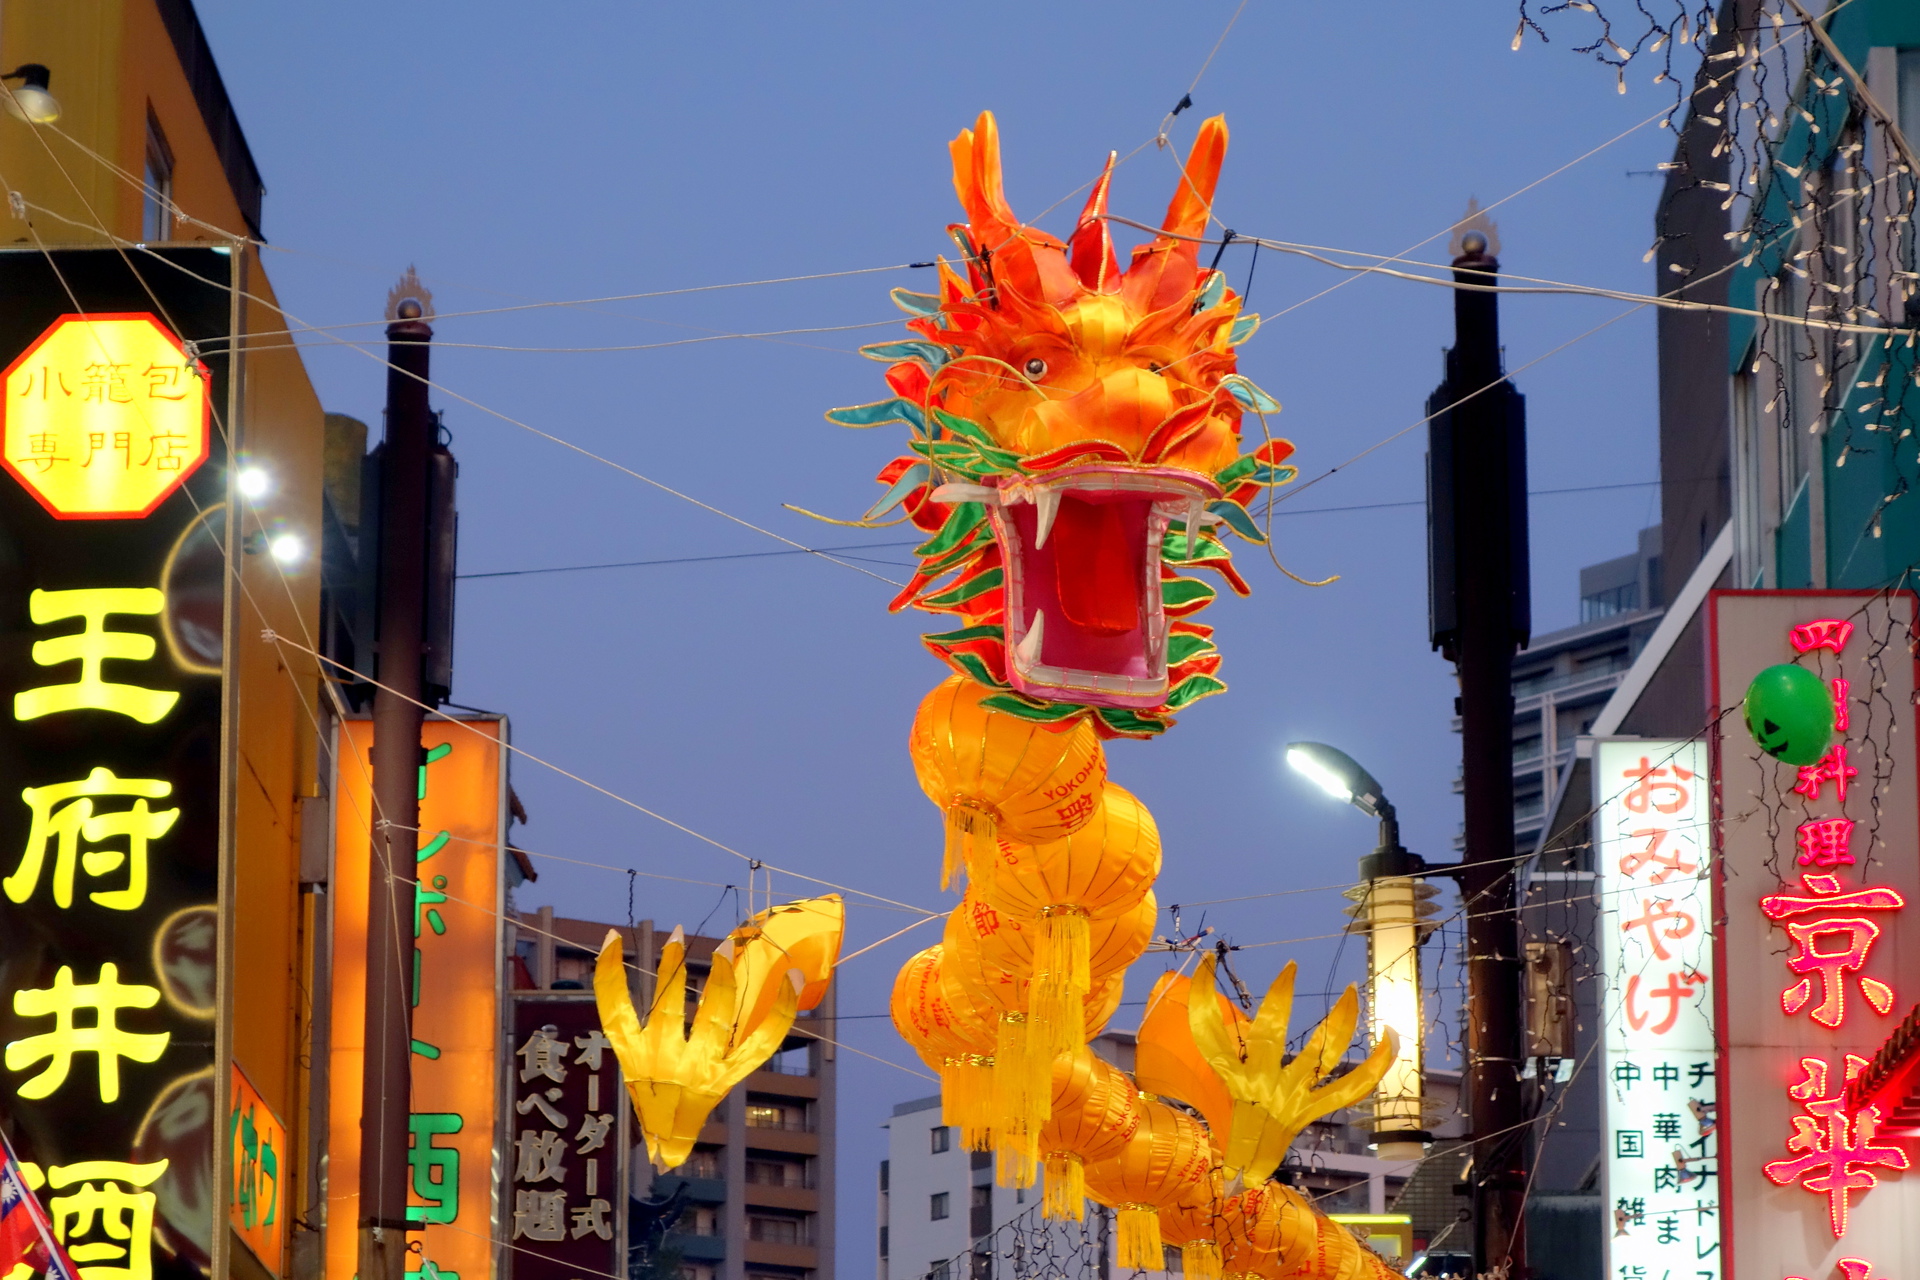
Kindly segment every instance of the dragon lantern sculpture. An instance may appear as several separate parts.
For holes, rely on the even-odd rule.
[[[891,606],[954,616],[959,626],[924,639],[954,673],[922,702],[908,743],[922,788],[946,818],[945,884],[964,870],[968,886],[940,942],[909,960],[892,993],[895,1026],[941,1078],[944,1116],[973,1150],[995,1149],[1001,1182],[1025,1187],[1044,1169],[1048,1218],[1081,1219],[1087,1195],[1117,1211],[1119,1265],[1159,1270],[1164,1243],[1181,1246],[1186,1274],[1345,1280],[1391,1273],[1375,1255],[1272,1176],[1291,1142],[1311,1121],[1363,1100],[1395,1057],[1390,1038],[1353,1069],[1339,1072],[1358,1014],[1352,988],[1294,1058],[1284,1057],[1293,976],[1288,965],[1251,1021],[1216,992],[1211,960],[1192,981],[1168,975],[1153,991],[1131,1077],[1087,1048],[1119,1004],[1124,972],[1151,939],[1161,840],[1148,809],[1105,775],[1104,739],[1159,735],[1188,704],[1225,689],[1210,628],[1194,620],[1216,591],[1191,573],[1208,569],[1246,595],[1225,539],[1266,542],[1252,509],[1261,492],[1292,480],[1291,444],[1263,430],[1278,403],[1236,371],[1236,349],[1260,323],[1198,254],[1228,139],[1222,118],[1202,124],[1161,227],[1121,269],[1106,218],[1112,155],[1067,242],[1018,221],[1004,198],[996,121],[987,113],[951,143],[955,185],[968,221],[949,228],[960,264],[941,263],[938,295],[893,291],[913,337],[863,349],[886,364],[890,398],[828,413],[841,426],[906,425],[911,449],[878,473],[886,490],[866,521],[900,508],[927,537],[915,575]],[[1246,422],[1258,420],[1260,439],[1246,450]]]
[[[919,781],[946,821],[943,887],[964,874],[967,888],[939,943],[916,954],[900,972],[891,995],[894,1025],[941,1080],[944,1119],[972,1150],[993,1150],[1002,1185],[1031,1186],[1044,1170],[1046,1218],[1082,1220],[1088,1196],[1116,1211],[1119,1266],[1159,1271],[1170,1243],[1194,1279],[1387,1280],[1392,1270],[1273,1175],[1292,1141],[1312,1121],[1365,1099],[1397,1052],[1390,1036],[1357,1065],[1341,1070],[1359,1012],[1352,987],[1294,1057],[1285,1056],[1294,970],[1285,968],[1251,1019],[1217,991],[1210,958],[1192,979],[1166,974],[1152,991],[1132,1075],[1100,1059],[1087,1047],[1119,1006],[1126,968],[1146,951],[1155,921],[1161,838],[1148,808],[1107,776],[1104,740],[1158,736],[1189,703],[1224,690],[1210,628],[1193,620],[1216,592],[1191,572],[1209,569],[1244,596],[1225,538],[1264,544],[1253,501],[1294,476],[1289,442],[1264,436],[1264,419],[1280,406],[1236,371],[1235,349],[1260,323],[1198,254],[1228,138],[1222,118],[1202,125],[1161,228],[1121,270],[1106,218],[1111,155],[1067,243],[1016,220],[1003,194],[996,122],[986,113],[950,145],[965,223],[949,227],[961,264],[939,263],[939,294],[893,291],[913,337],[863,349],[885,363],[889,398],[827,414],[844,427],[907,426],[911,450],[878,473],[886,490],[862,524],[899,509],[926,534],[915,575],[891,605],[953,616],[959,626],[924,639],[953,672],[921,702],[908,743]],[[834,897],[779,907],[748,922],[720,950],[689,1027],[677,937],[645,1020],[632,1007],[616,934],[603,950],[596,987],[656,1168],[679,1165],[714,1102],[780,1044],[797,1012],[817,1001],[837,957],[844,912]],[[1263,423],[1258,445],[1242,451],[1248,413]]]

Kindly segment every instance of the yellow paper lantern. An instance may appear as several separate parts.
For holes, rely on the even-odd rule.
[[[1106,775],[1105,755],[1097,734],[1084,716],[1062,727],[1036,724],[986,707],[982,702],[995,692],[957,674],[936,687],[921,703],[910,734],[909,749],[921,787],[946,818],[947,842],[941,882],[946,886],[965,858],[965,839],[1001,836],[1023,844],[1047,843],[1080,828],[1093,816]]]
[[[1091,819],[1078,830],[1047,844],[1021,847],[1002,837],[990,843],[969,864],[987,872],[976,875],[978,896],[1000,913],[1037,923],[1030,1019],[1035,1044],[1057,1054],[1085,1042],[1086,1034],[1079,1012],[1092,982],[1090,967],[1091,923],[1116,918],[1136,908],[1150,890],[1161,864],[1160,840],[1150,812],[1132,794],[1109,782]]]
[[[1181,1250],[1183,1275],[1199,1280],[1221,1280],[1223,1272],[1222,1239],[1225,1233],[1223,1214],[1225,1197],[1213,1195],[1209,1186],[1207,1194],[1196,1195],[1171,1206],[1160,1208],[1158,1215],[1163,1245],[1173,1245]]]
[[[944,948],[939,943],[915,955],[900,972],[893,987],[891,1010],[895,1028],[941,1078],[942,1123],[960,1129],[965,1150],[986,1150],[991,1148],[993,1043],[997,1024],[997,1011],[981,1010],[970,1004],[956,1005],[949,996],[942,978]]]
[[[1043,1214],[1050,1220],[1084,1221],[1085,1162],[1112,1159],[1122,1154],[1139,1124],[1138,1095],[1126,1075],[1084,1047],[1075,1052],[1053,1060],[1050,1116],[1040,1133],[1039,1144],[1046,1175]]]
[[[1053,1049],[1044,1043],[1035,1047],[1028,1013],[1035,931],[1032,926],[999,912],[977,898],[972,888],[949,918],[944,940],[943,977],[952,991],[1001,1011],[994,1052],[995,1145],[1008,1163],[1001,1166],[1005,1186],[1031,1186],[1038,1156],[1036,1137],[1047,1116]],[[1093,922],[1089,963],[1100,992],[1082,1001],[1083,1025],[1103,1025],[1117,997],[1110,984],[1146,949],[1156,919],[1157,905],[1150,892],[1132,911],[1114,919]]]
[[[1207,1134],[1198,1121],[1158,1100],[1142,1096],[1138,1101],[1140,1124],[1119,1156],[1086,1165],[1084,1182],[1089,1195],[1117,1212],[1117,1261],[1121,1269],[1160,1270],[1164,1262],[1158,1212],[1207,1191],[1214,1159]]]
[[[1272,1181],[1227,1198],[1222,1207],[1221,1243],[1225,1276],[1257,1276],[1273,1280],[1300,1270],[1311,1258],[1318,1240],[1319,1219],[1310,1206],[1295,1190]]]
[[[1301,1273],[1316,1280],[1359,1280],[1369,1269],[1370,1250],[1360,1243],[1343,1226],[1316,1214],[1316,1237],[1311,1257],[1301,1268]]]

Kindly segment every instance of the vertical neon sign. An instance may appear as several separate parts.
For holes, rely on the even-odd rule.
[[[503,896],[501,848],[505,830],[504,719],[428,720],[421,740],[419,866],[414,915],[413,1053],[409,1219],[421,1224],[420,1251],[407,1274],[417,1278],[430,1266],[441,1280],[488,1280],[498,1269],[494,1164],[500,1075],[502,935],[499,911]],[[328,1280],[351,1280],[357,1271],[356,1222],[370,831],[372,723],[350,719],[339,728],[333,891],[333,987],[330,1087]]]
[[[225,447],[207,426],[228,385],[225,355],[202,360],[195,351],[225,351],[230,317],[228,289],[162,270],[156,305],[113,250],[59,252],[59,278],[40,253],[0,252],[0,353],[0,521],[8,547],[0,582],[0,870],[0,1120],[85,1280],[177,1280],[206,1274],[224,1246],[224,1195],[214,1131],[230,1068],[215,1055],[222,1036],[220,906],[223,830],[225,616],[197,619],[201,661],[185,661],[176,642],[185,598],[224,598]],[[193,275],[224,283],[234,268],[226,254],[200,250],[166,254]],[[197,538],[217,553],[181,564],[176,551]],[[72,315],[74,294],[95,311]]]
[[[1720,707],[1739,707],[1748,682],[1766,666],[1793,661],[1816,675],[1834,699],[1836,737],[1815,763],[1795,767],[1762,754],[1734,715],[1723,719],[1717,759],[1722,864],[1719,915],[1724,921],[1723,1121],[1732,1158],[1722,1172],[1732,1264],[1747,1280],[1868,1275],[1867,1258],[1901,1257],[1920,1194],[1896,1176],[1910,1164],[1906,1150],[1881,1136],[1879,1108],[1849,1104],[1846,1092],[1915,996],[1903,980],[1920,960],[1908,906],[1920,891],[1920,864],[1914,856],[1920,801],[1916,786],[1913,633],[1915,606],[1912,593],[1716,592],[1709,600],[1714,692]]]
[[[1720,1276],[1720,1233],[1717,1204],[1717,1084],[1714,1041],[1709,776],[1705,741],[1606,740],[1595,745],[1595,863],[1603,971],[1601,1080],[1606,1120],[1603,1138],[1609,1275],[1617,1280],[1678,1276],[1714,1280]]]

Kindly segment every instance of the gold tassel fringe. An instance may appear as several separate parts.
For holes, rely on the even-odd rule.
[[[1182,1247],[1182,1263],[1184,1275],[1192,1280],[1221,1280],[1223,1268],[1223,1258],[1220,1248],[1213,1240],[1192,1241]]]
[[[1001,1014],[993,1070],[993,1123],[999,1185],[1024,1188],[1034,1184],[1038,1135],[1046,1120],[1045,1108],[1050,1104],[1050,1091],[1035,1095],[1029,1049],[1030,1021],[1025,1013],[1011,1012]]]
[[[1043,1204],[1043,1216],[1050,1221],[1085,1221],[1085,1188],[1084,1163],[1080,1156],[1071,1152],[1049,1152],[1045,1158],[1045,1184]]]
[[[1117,1264],[1122,1271],[1133,1270],[1161,1271],[1165,1265],[1158,1213],[1151,1205],[1129,1204],[1120,1207],[1117,1216]]]
[[[1035,1184],[1038,1164],[1037,1145],[1031,1134],[1005,1135],[996,1150],[996,1181],[1001,1187],[1026,1188]]]
[[[952,886],[961,872],[966,868],[970,839],[992,840],[998,833],[998,813],[990,807],[963,796],[954,796],[945,810],[945,839],[941,883],[942,890]]]
[[[1038,1060],[1032,1067],[1050,1096],[1051,1063],[1056,1055],[1077,1051],[1085,1042],[1085,1003],[1090,991],[1090,921],[1084,907],[1052,906],[1044,909],[1035,949],[1034,977],[1030,987],[1031,1051]]]
[[[988,1055],[969,1054],[945,1059],[941,1068],[942,1123],[960,1129],[963,1150],[984,1151],[992,1149],[992,1134],[994,1115],[993,1083],[995,1058]]]

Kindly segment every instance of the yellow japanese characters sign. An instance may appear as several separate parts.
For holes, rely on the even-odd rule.
[[[284,1274],[286,1204],[282,1191],[291,1169],[291,1151],[287,1129],[236,1065],[232,1070],[231,1107],[228,1128],[230,1193],[228,1199],[230,1226],[271,1274]]]
[[[151,314],[62,315],[4,373],[4,407],[0,407],[0,462],[54,517],[65,519],[110,519],[146,517],[209,457],[210,400],[207,380],[181,343]]]
[[[483,1280],[495,1273],[495,1136],[498,1123],[502,870],[505,722],[494,717],[427,721],[422,730],[418,871],[413,918],[413,1051],[409,1219],[420,1225],[421,1254],[409,1260],[409,1276],[425,1275],[429,1262],[441,1277]],[[333,960],[329,1100],[329,1222],[352,1222],[358,1219],[369,877],[371,854],[371,721],[349,719],[339,728],[333,887]],[[357,1271],[356,1236],[351,1230],[327,1232],[325,1280],[352,1280]]]
[[[0,253],[0,528],[7,530],[9,578],[0,592],[0,758],[8,761],[0,802],[0,1081],[8,1139],[83,1280],[175,1280],[228,1275],[227,1200],[245,1201],[233,1221],[257,1254],[267,1245],[245,1234],[245,1206],[276,1233],[288,1230],[305,1168],[268,1105],[287,1116],[299,1102],[297,1077],[269,1059],[227,1106],[232,1045],[296,1045],[294,1007],[237,1000],[220,922],[241,914],[224,895],[240,802],[222,780],[242,726],[224,695],[235,639],[228,632],[225,528],[207,554],[174,554],[226,499],[228,458],[209,416],[230,389],[233,255],[216,248],[166,250],[174,270],[136,276],[121,251],[109,248]],[[259,901],[283,901],[271,872],[250,882]],[[188,662],[174,636],[190,629],[201,641]]]

